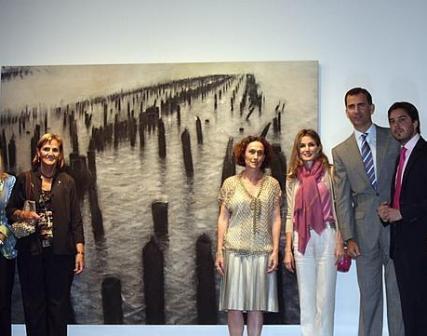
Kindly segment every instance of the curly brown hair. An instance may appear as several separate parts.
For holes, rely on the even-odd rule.
[[[270,165],[271,160],[272,156],[272,148],[269,142],[265,138],[257,136],[251,136],[244,137],[238,144],[235,144],[233,152],[236,159],[237,164],[241,166],[245,166],[245,152],[248,145],[253,142],[261,142],[264,148],[264,153],[265,157],[260,168],[263,170]]]

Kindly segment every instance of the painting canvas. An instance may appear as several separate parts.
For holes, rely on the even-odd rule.
[[[284,62],[250,62],[106,65],[25,66],[2,67],[0,106],[0,149],[5,157],[8,171],[16,175],[29,169],[35,142],[42,133],[51,132],[60,134],[64,140],[67,168],[77,182],[84,222],[86,243],[86,270],[75,278],[72,290],[70,321],[81,324],[125,323],[132,324],[213,324],[226,322],[224,313],[216,312],[220,277],[214,271],[218,190],[225,177],[240,171],[231,154],[231,147],[246,135],[264,135],[274,146],[277,165],[267,172],[278,177],[284,189],[284,175],[294,136],[302,128],[318,128],[318,63],[314,61],[288,61]],[[299,323],[298,299],[295,278],[281,266],[277,274],[280,286],[280,313],[266,316],[267,323]],[[16,278],[13,296],[13,316],[15,324],[24,322],[18,282]]]

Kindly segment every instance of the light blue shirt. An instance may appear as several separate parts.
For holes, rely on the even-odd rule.
[[[7,259],[12,259],[16,257],[17,253],[15,249],[16,239],[12,232],[11,232],[7,217],[6,216],[5,209],[15,183],[16,179],[13,175],[9,175],[2,181],[0,181],[0,231],[7,237],[3,244],[0,247],[0,251],[3,256]]]

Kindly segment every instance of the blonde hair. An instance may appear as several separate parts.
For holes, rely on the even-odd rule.
[[[32,161],[32,166],[37,168],[40,164],[40,159],[38,153],[41,149],[46,143],[50,143],[53,139],[54,140],[58,142],[59,149],[60,151],[58,160],[57,165],[58,168],[62,168],[65,164],[64,154],[63,149],[63,142],[62,138],[58,135],[53,133],[47,133],[43,135],[42,135],[38,142],[36,146],[36,153]]]
[[[327,157],[323,152],[323,148],[321,142],[320,137],[316,131],[312,129],[301,129],[297,134],[295,138],[292,150],[290,159],[288,172],[287,177],[290,178],[295,178],[297,175],[297,171],[299,167],[303,166],[303,162],[299,155],[299,149],[302,137],[307,136],[313,139],[318,147],[319,147],[319,151],[317,159],[321,161],[325,171],[329,172],[330,163]]]

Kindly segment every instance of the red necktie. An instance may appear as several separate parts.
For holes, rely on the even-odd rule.
[[[392,207],[396,209],[400,209],[400,196],[402,184],[402,177],[406,154],[407,149],[403,146],[400,151],[400,155],[395,182],[395,188]]]

